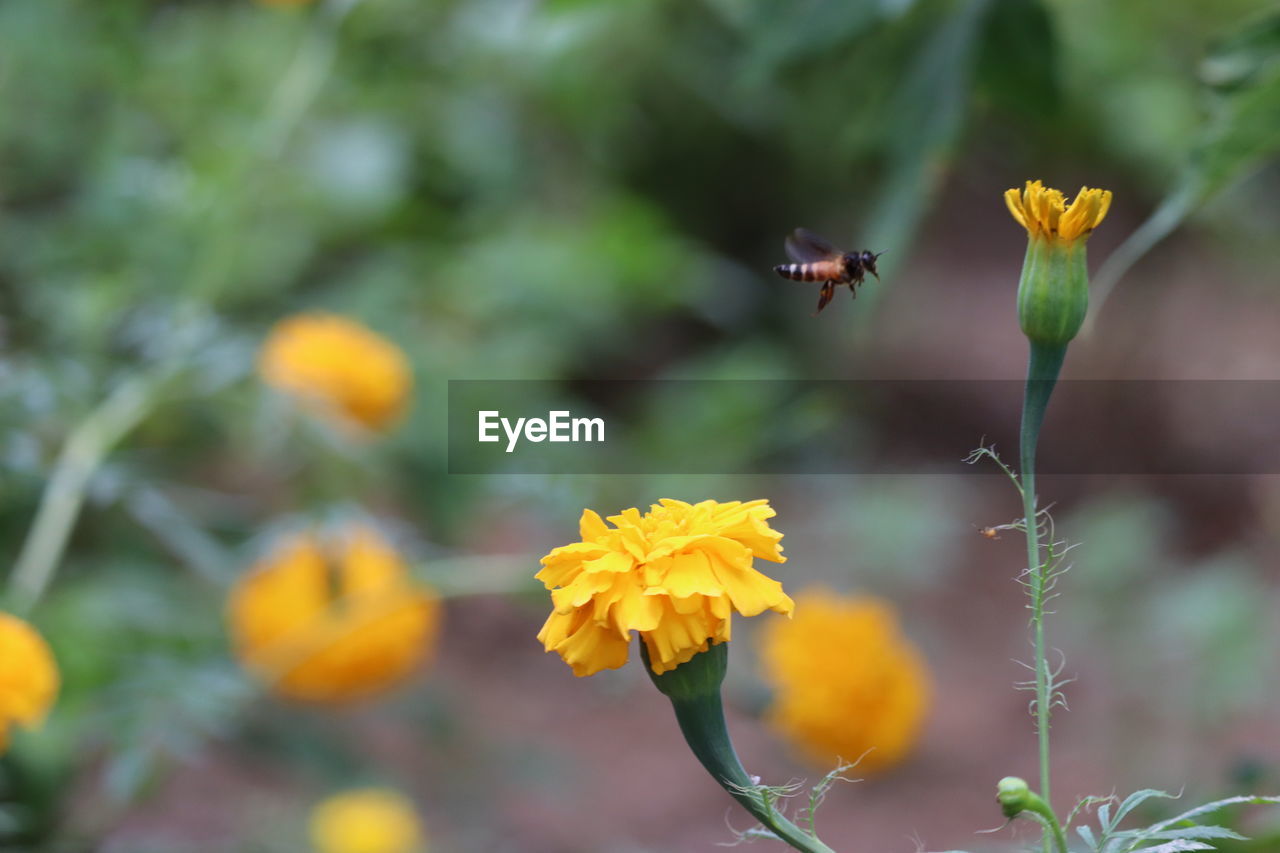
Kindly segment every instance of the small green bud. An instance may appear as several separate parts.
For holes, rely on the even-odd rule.
[[[645,668],[657,688],[674,701],[683,701],[718,696],[727,671],[727,642],[710,646],[707,651],[695,654],[690,660],[662,674],[654,674],[646,645],[643,640],[639,643]]]
[[[1026,781],[1022,778],[1009,776],[1001,779],[997,785],[997,800],[1001,806],[1002,812],[1006,818],[1012,819],[1022,812],[1031,808],[1033,796]]]

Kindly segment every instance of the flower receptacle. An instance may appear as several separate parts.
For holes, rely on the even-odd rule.
[[[647,646],[642,640],[640,644],[641,654],[646,671],[659,691],[674,701],[690,701],[718,695],[727,671],[727,644],[713,644],[705,651],[694,654],[688,661],[660,674],[654,673]]]
[[[1076,336],[1084,322],[1088,308],[1088,279],[1085,242],[1068,243],[1040,237],[1030,237],[1017,292],[1018,315],[1022,331],[1031,342],[1053,346],[1064,346]]]

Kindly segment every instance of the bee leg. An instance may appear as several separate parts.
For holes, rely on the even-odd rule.
[[[815,315],[821,312],[830,302],[834,295],[834,282],[830,281],[825,281],[822,286],[818,303]]]

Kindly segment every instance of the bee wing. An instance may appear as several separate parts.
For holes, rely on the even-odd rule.
[[[803,228],[797,228],[786,238],[785,245],[786,253],[791,260],[797,263],[808,263],[831,258],[841,253],[825,240],[817,235]]]

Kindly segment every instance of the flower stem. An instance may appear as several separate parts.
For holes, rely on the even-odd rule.
[[[1028,581],[1031,600],[1035,682],[1035,716],[1039,750],[1040,794],[1046,804],[1050,803],[1050,731],[1051,687],[1045,640],[1044,615],[1047,565],[1042,561],[1036,496],[1035,465],[1037,444],[1046,409],[1065,356],[1066,345],[1048,345],[1032,341],[1025,387],[1020,435],[1020,464],[1028,561]],[[1046,832],[1044,847],[1047,852],[1050,848],[1050,837]]]
[[[78,515],[91,479],[112,447],[140,422],[149,410],[156,391],[149,377],[134,377],[120,385],[72,431],[63,447],[40,501],[36,516],[22,547],[9,582],[9,606],[19,615],[27,613],[41,598],[61,560],[68,537]]]
[[[781,815],[765,797],[741,764],[728,735],[719,693],[690,700],[672,700],[678,724],[687,742],[699,761],[725,790],[770,831],[794,849],[811,853],[833,853],[831,848]]]
[[[795,849],[809,853],[835,853],[830,847],[780,814],[759,784],[749,776],[739,760],[728,733],[720,691],[727,663],[727,643],[716,644],[684,664],[662,675],[654,675],[645,644],[641,642],[641,654],[646,668],[655,684],[671,701],[680,729],[696,758],[722,787],[776,837]]]

